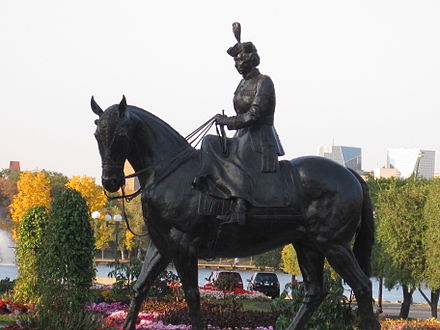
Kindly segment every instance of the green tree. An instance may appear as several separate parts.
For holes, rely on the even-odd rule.
[[[14,182],[17,182],[19,179],[20,173],[22,172],[18,171],[20,170],[7,168],[8,169],[1,169],[0,172],[0,178],[2,178],[10,180]]]
[[[280,269],[281,259],[281,251],[282,247],[281,247],[266,252],[262,254],[255,256],[254,257],[254,264],[259,267],[271,267],[275,269]]]
[[[134,233],[141,234],[147,230],[142,211],[141,198],[134,198],[130,203],[126,204],[126,209],[128,217],[130,227]],[[137,250],[137,257],[140,258],[140,251],[142,246],[148,246],[149,239],[147,235],[142,237],[133,235],[132,233],[127,230],[125,240],[125,245],[128,250],[133,251]]]
[[[424,234],[423,213],[426,197],[426,186],[423,182],[412,180],[408,180],[401,186],[395,182],[389,186],[386,190],[382,190],[379,196],[377,204],[377,213],[380,220],[377,227],[377,238],[379,243],[383,249],[383,252],[389,256],[389,266],[386,270],[386,278],[385,285],[390,288],[396,284],[401,284],[404,298],[401,306],[400,317],[407,318],[413,293],[416,288],[419,287],[423,279],[425,263],[425,257],[422,239]]]
[[[427,285],[431,290],[431,296],[429,300],[426,296],[425,298],[431,306],[431,313],[433,317],[437,318],[437,309],[440,292],[440,232],[440,178],[435,178],[430,181],[428,189],[426,203],[424,208],[425,232],[423,241],[426,261],[426,267],[424,276]]]
[[[63,191],[64,191],[64,187],[68,181],[68,177],[59,172],[43,170],[50,182],[51,192],[51,197],[53,198],[59,194]]]
[[[40,206],[29,209],[25,214],[18,228],[19,238],[17,242],[16,257],[18,276],[14,289],[15,300],[25,303],[39,303],[41,292],[41,284],[45,278],[45,271],[42,265],[42,259],[43,255],[41,251],[45,241],[45,237],[44,232],[48,222],[48,211],[44,206]]]
[[[0,178],[0,230],[10,230],[12,224],[9,211],[9,205],[11,204],[13,197],[17,192],[17,186],[16,182],[5,178]]]
[[[395,272],[389,262],[390,256],[385,252],[381,242],[376,236],[372,252],[372,275],[378,278],[379,282],[378,291],[378,306],[381,311],[382,307],[382,301],[383,283],[388,274]],[[377,203],[381,192],[387,190],[391,185],[402,186],[405,184],[405,180],[396,178],[374,178],[372,175],[368,176],[366,181],[368,185],[370,197],[373,205],[373,210],[376,210]],[[378,216],[378,212],[374,211],[375,226],[377,227],[380,221],[380,217]],[[375,234],[377,237],[377,229]]]
[[[41,306],[55,317],[69,318],[69,314],[80,312],[90,297],[90,289],[95,276],[95,270],[93,265],[94,253],[94,236],[90,225],[88,205],[77,190],[67,189],[53,199],[50,220],[47,227],[43,252],[45,257],[44,264],[46,278],[44,288],[44,293],[41,299]]]

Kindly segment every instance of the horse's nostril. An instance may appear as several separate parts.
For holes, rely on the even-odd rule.
[[[115,177],[110,177],[102,176],[101,180],[102,182],[103,187],[108,191],[111,192],[115,192],[120,188],[121,184],[119,183],[120,181],[120,179]]]

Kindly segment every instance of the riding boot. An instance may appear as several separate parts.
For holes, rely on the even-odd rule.
[[[244,199],[240,198],[236,198],[234,203],[233,204],[233,208],[231,212],[225,215],[223,215],[217,216],[217,219],[225,221],[223,224],[232,223],[236,223],[240,225],[245,225],[247,207],[246,202]]]

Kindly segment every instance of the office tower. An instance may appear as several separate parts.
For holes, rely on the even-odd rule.
[[[387,168],[394,168],[398,170],[401,178],[407,178],[414,174],[426,178],[431,178],[434,176],[435,164],[435,151],[431,150],[423,150],[419,148],[394,148],[388,150],[387,157]]]
[[[354,170],[358,170],[358,171],[362,169],[362,152],[361,148],[355,147],[344,146],[328,145],[323,145],[325,146],[320,146],[319,151],[319,155],[333,160],[345,166]]]

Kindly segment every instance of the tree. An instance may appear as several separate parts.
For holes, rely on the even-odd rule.
[[[424,298],[428,301],[431,308],[431,313],[433,317],[437,318],[437,309],[440,293],[440,252],[439,248],[440,244],[440,179],[435,178],[430,181],[428,189],[426,203],[424,209],[424,218],[426,229],[423,239],[426,262],[426,267],[424,277],[427,285],[431,290],[431,299]]]
[[[43,257],[41,250],[44,244],[45,238],[44,232],[48,222],[48,210],[43,206],[39,206],[30,209],[26,212],[22,220],[19,225],[16,258],[18,273],[18,278],[14,287],[14,298],[18,301],[25,303],[38,303],[41,295],[40,287],[45,277],[45,272],[41,258]]]
[[[379,280],[378,304],[379,310],[382,310],[382,298],[383,282],[387,275],[394,272],[389,262],[390,256],[385,252],[380,240],[379,241],[376,237],[372,252],[372,275],[378,278]],[[391,185],[402,186],[405,184],[405,180],[394,178],[375,178],[371,175],[367,177],[367,183],[371,200],[373,206],[373,210],[375,210],[381,192],[388,189]],[[377,211],[373,212],[376,229],[380,221],[380,218]],[[387,282],[387,284],[393,286],[394,284]],[[377,236],[377,229],[374,235]]]
[[[17,192],[17,186],[16,182],[5,178],[0,178],[0,230],[5,229],[9,229],[10,221],[10,214],[8,208],[12,201],[13,197]]]
[[[97,249],[102,250],[109,247],[109,242],[111,239],[113,231],[104,221],[98,221],[103,220],[105,215],[104,208],[107,204],[107,199],[102,188],[95,184],[95,180],[93,177],[83,176],[75,176],[70,179],[66,185],[66,187],[77,190],[86,201],[88,206],[89,212],[99,211],[101,214],[101,218],[94,221],[92,227],[95,233],[95,243]]]
[[[50,183],[44,172],[33,172],[25,171],[21,173],[20,178],[17,184],[18,193],[14,197],[11,205],[10,206],[10,211],[12,219],[12,235],[14,239],[17,239],[17,230],[19,223],[26,211],[33,207],[42,206],[49,208],[50,204]]]
[[[79,192],[72,189],[67,189],[54,198],[45,237],[45,243],[43,247],[45,276],[44,287],[44,293],[41,299],[41,305],[47,310],[66,318],[66,314],[77,312],[81,310],[90,297],[90,288],[96,275],[93,263],[95,250],[94,245],[94,238],[89,219],[89,212],[86,202]]]
[[[93,177],[83,176],[74,176],[67,182],[66,186],[72,189],[77,190],[86,201],[88,207],[91,212],[100,210],[107,204],[107,199],[102,188],[95,184],[95,180]]]
[[[259,255],[255,256],[254,259],[254,264],[259,267],[271,267],[275,269],[280,269],[281,259],[281,248],[278,248],[271,250]]]
[[[8,169],[4,169],[0,170],[0,178],[2,178],[10,180],[14,182],[16,182],[19,180],[20,174],[21,173],[18,169],[14,169],[6,168]]]
[[[146,228],[142,211],[141,198],[134,198],[130,203],[126,204],[126,210],[130,227],[134,233],[139,234],[145,232]],[[147,247],[149,240],[148,236],[139,236],[133,235],[127,228],[126,232],[124,244],[128,251],[137,251],[137,257],[140,258],[141,256],[141,246]]]
[[[290,244],[283,247],[281,253],[281,269],[285,272],[292,275],[291,283],[292,285],[292,289],[294,286],[296,281],[295,277],[302,274],[298,263],[296,253],[292,244]]]
[[[418,287],[423,279],[425,263],[425,258],[422,239],[424,234],[423,217],[423,210],[425,203],[425,197],[426,185],[422,182],[407,180],[403,186],[394,183],[380,193],[377,205],[377,212],[380,219],[377,228],[377,238],[383,249],[383,252],[389,256],[389,261],[390,267],[387,268],[386,280],[385,285],[391,287],[398,282],[402,286],[404,298],[399,316],[407,319],[413,292]]]
[[[50,182],[51,190],[51,197],[53,198],[63,191],[65,186],[68,181],[67,177],[61,173],[53,171],[49,171],[43,170]]]

